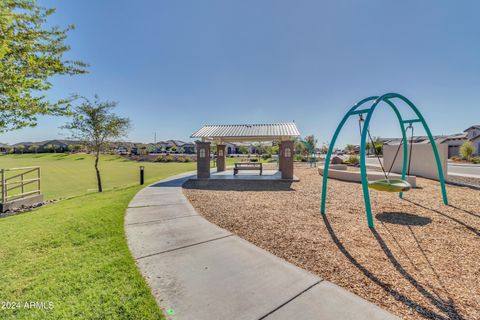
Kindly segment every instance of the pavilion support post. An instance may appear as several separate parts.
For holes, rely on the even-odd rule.
[[[294,167],[293,163],[294,157],[294,145],[293,141],[282,141],[280,145],[279,159],[280,163],[280,170],[282,175],[282,179],[294,179]]]
[[[279,144],[278,159],[278,169],[281,173],[282,171],[282,164],[283,166],[282,158],[282,154],[283,152],[281,148],[281,143]]]
[[[218,172],[225,171],[226,169],[226,145],[222,144],[217,144],[217,157],[216,161],[217,169]]]
[[[202,179],[206,179],[210,178],[210,142],[202,142],[198,141],[196,142],[197,154],[197,178]]]

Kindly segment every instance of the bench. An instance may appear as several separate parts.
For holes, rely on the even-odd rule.
[[[258,170],[260,171],[260,175],[262,175],[262,163],[254,162],[245,162],[241,163],[235,163],[234,171],[234,175],[235,175],[241,170]]]

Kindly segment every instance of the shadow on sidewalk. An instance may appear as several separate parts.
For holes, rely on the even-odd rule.
[[[190,179],[194,178],[196,175],[194,174],[192,175],[184,176],[170,180],[164,181],[154,184],[153,184],[148,187],[166,187],[164,188],[173,187],[182,187],[182,185]]]

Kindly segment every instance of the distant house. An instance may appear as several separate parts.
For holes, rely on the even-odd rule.
[[[116,148],[115,153],[119,155],[127,155],[129,151],[129,149],[125,146],[121,145]]]
[[[467,138],[470,142],[471,141],[475,148],[475,152],[476,154],[480,154],[480,125],[473,125],[465,130],[464,133],[466,133],[466,140]]]
[[[168,140],[166,141],[161,141],[154,145],[156,150],[154,151],[157,153],[167,152],[168,153],[179,153],[192,154],[196,153],[195,144],[191,142],[186,142],[179,140]]]
[[[12,149],[12,146],[8,145],[9,144],[0,143],[0,153],[6,153]]]
[[[55,139],[53,140],[48,140],[37,142],[22,142],[12,145],[15,153],[20,153],[32,152],[31,149],[34,146],[36,146],[36,152],[64,152],[69,151],[69,146],[77,144],[82,144],[78,141],[66,140]]]
[[[227,154],[233,155],[234,154],[241,154],[242,149],[246,151],[247,151],[248,154],[258,154],[262,153],[262,151],[260,147],[262,144],[242,143],[226,143],[226,146]]]
[[[480,153],[480,125],[475,125],[466,129],[463,133],[459,133],[450,135],[440,136],[434,136],[436,143],[448,145],[448,157],[457,156],[459,155],[460,148],[462,144],[466,141],[471,141],[475,148],[475,153],[478,154]],[[429,140],[427,136],[416,136],[413,140],[414,143],[429,143]],[[386,144],[399,144],[402,139],[400,138],[390,138],[386,139],[380,139]]]
[[[227,155],[231,155],[239,153],[238,150],[238,146],[232,143],[226,143],[226,147]]]

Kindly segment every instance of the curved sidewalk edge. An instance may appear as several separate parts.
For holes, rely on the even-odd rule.
[[[125,219],[125,228],[129,247],[140,270],[150,286],[158,304],[166,311],[165,315],[167,319],[223,320],[236,319],[252,320],[257,319],[279,320],[288,319],[357,319],[399,319],[375,305],[339,287],[287,262],[219,227],[209,222],[197,213],[183,194],[181,185],[196,174],[189,173],[173,177],[148,186],[139,192],[130,202]]]

